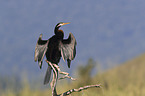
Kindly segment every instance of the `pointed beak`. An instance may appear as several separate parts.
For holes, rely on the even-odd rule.
[[[63,25],[70,24],[70,22],[66,23],[61,24]]]

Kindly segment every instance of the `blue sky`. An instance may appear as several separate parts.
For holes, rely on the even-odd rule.
[[[75,68],[80,64],[84,64],[87,62],[88,58],[92,58],[103,66],[107,67],[111,64],[116,65],[114,64],[119,64],[136,56],[145,52],[145,37],[144,39],[145,34],[144,29],[145,31],[145,5],[144,7],[145,1],[143,0],[113,0],[109,1],[103,0],[77,0],[73,1],[67,0],[55,0],[51,1],[45,0],[37,0],[33,1],[25,0],[2,0],[0,4],[0,42],[1,40],[0,57],[1,62],[0,73],[3,74],[12,74],[10,73],[17,74],[21,71],[29,74],[42,73],[39,69],[38,65],[34,61],[34,50],[37,39],[40,33],[42,33],[45,40],[49,38],[55,33],[53,32],[55,25],[59,22],[71,22],[70,24],[61,28],[65,33],[65,39],[71,31],[77,39],[77,55],[75,59],[72,63],[71,69]],[[45,72],[47,64],[45,62],[43,69]],[[62,60],[60,65],[66,65]]]

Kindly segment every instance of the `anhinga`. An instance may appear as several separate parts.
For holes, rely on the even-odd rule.
[[[64,61],[67,60],[67,64],[70,69],[70,64],[72,59],[73,60],[76,54],[76,40],[72,33],[70,31],[68,39],[62,39],[64,38],[64,34],[62,30],[59,30],[60,27],[64,25],[68,24],[70,23],[65,23],[61,22],[59,23],[55,26],[55,30],[54,31],[55,35],[54,35],[50,38],[47,40],[42,40],[42,34],[40,34],[40,35],[35,48],[35,56],[34,58],[36,63],[37,60],[41,70],[42,65],[42,62],[45,55],[46,57],[46,59],[50,62],[56,64],[58,64],[61,58],[62,57]],[[50,78],[52,69],[51,68],[49,65],[48,66],[45,77],[44,81],[44,85],[45,84],[49,83]]]

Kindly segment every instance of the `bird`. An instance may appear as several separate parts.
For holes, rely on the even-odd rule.
[[[64,61],[68,60],[67,61],[68,68],[70,68],[71,60],[73,60],[75,58],[76,54],[76,45],[77,43],[75,38],[73,34],[70,31],[68,38],[66,39],[64,39],[64,34],[63,30],[59,29],[60,27],[64,25],[68,24],[70,23],[59,22],[61,23],[58,23],[55,27],[54,31],[54,35],[52,37],[47,40],[42,40],[42,35],[41,33],[38,39],[36,44],[34,58],[36,63],[38,60],[38,64],[40,68],[41,69],[44,57],[46,56],[47,61],[51,62],[51,63],[59,65],[57,64],[60,62],[61,56]],[[44,81],[44,85],[49,83],[51,75],[51,73],[52,69],[50,65],[48,64],[47,70],[45,76]]]

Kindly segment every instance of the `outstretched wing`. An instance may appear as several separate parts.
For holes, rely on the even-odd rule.
[[[69,35],[68,39],[64,39],[61,43],[60,41],[60,46],[59,46],[61,53],[62,57],[64,61],[67,60],[68,67],[70,68],[71,59],[72,61],[75,57],[76,53],[76,40],[72,33],[69,33]]]
[[[40,35],[35,48],[35,53],[34,58],[36,63],[38,61],[39,66],[41,69],[42,65],[42,61],[46,52],[48,47],[47,48],[49,40],[42,40],[42,34],[40,34]]]

